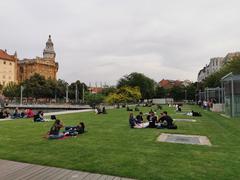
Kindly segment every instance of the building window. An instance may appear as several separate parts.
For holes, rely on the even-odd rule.
[[[12,65],[11,61],[10,64],[11,65]]]
[[[6,64],[6,61],[4,61],[4,64]]]

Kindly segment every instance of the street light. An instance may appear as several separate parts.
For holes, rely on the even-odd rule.
[[[79,102],[78,101],[78,87],[76,82],[75,87],[75,103]]]
[[[185,100],[187,100],[187,90],[185,88]]]
[[[68,83],[66,86],[66,103],[68,103]]]
[[[21,94],[20,101],[20,105],[22,105],[23,94],[24,86],[21,85]]]
[[[84,83],[82,83],[82,88],[83,86],[82,93],[82,103],[84,103],[84,91],[85,91],[84,87]]]

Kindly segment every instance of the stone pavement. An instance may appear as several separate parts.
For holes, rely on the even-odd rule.
[[[161,134],[157,139],[157,141],[163,142],[176,143],[188,144],[203,145],[211,146],[210,140],[205,136],[193,135],[177,134],[171,134],[165,133],[161,133]]]
[[[98,174],[79,171],[75,171],[59,168],[36,165],[11,161],[5,160],[0,160],[0,180],[134,180],[132,179],[127,178]]]

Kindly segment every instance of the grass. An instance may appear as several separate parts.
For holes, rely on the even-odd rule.
[[[12,121],[6,121],[0,122],[0,159],[4,159],[58,167],[119,176],[141,179],[225,179],[240,179],[239,168],[240,170],[240,119],[230,119],[220,116],[219,114],[201,110],[197,106],[192,106],[193,109],[201,112],[204,116],[196,118],[197,122],[193,123],[189,122],[177,122],[178,130],[154,129],[130,129],[128,123],[128,112],[124,109],[108,110],[108,115],[96,115],[92,112],[71,114],[58,116],[63,121],[65,125],[74,125],[82,120],[86,125],[88,132],[76,138],[71,138],[63,140],[46,140],[43,137],[50,128],[53,122],[39,123],[34,123],[28,119]],[[162,132],[199,135],[204,135],[208,136],[213,146],[209,147],[207,146],[189,145],[157,142],[156,139]],[[177,118],[188,118],[184,115],[175,114],[174,109],[164,106],[164,110],[167,110],[172,117]],[[149,108],[140,108],[144,112],[149,111]]]

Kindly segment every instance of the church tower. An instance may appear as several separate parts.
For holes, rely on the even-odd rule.
[[[55,59],[56,54],[54,50],[54,46],[53,48],[54,45],[51,39],[51,35],[50,34],[47,43],[46,41],[46,46],[43,52],[43,58],[50,59]]]

